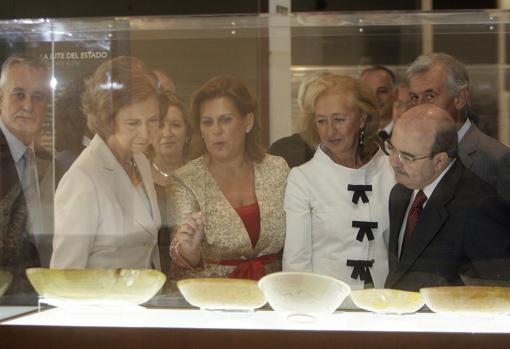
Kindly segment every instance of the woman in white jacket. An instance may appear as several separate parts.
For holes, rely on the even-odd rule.
[[[55,232],[51,268],[159,268],[159,255],[157,247],[157,236],[160,225],[160,217],[150,165],[143,153],[149,145],[160,124],[160,108],[155,79],[139,59],[123,56],[103,63],[86,83],[86,89],[82,99],[88,126],[95,134],[90,144],[81,154],[61,180],[56,192],[55,205]]]
[[[285,197],[286,225],[286,237],[283,259],[283,269],[287,271],[305,271],[326,274],[347,282],[353,289],[383,287],[388,270],[387,241],[389,230],[388,199],[395,180],[387,159],[378,145],[377,134],[379,120],[374,97],[368,87],[358,80],[349,77],[330,74],[321,77],[308,84],[303,100],[303,109],[305,116],[305,138],[312,147],[318,146],[314,157],[308,162],[291,170],[288,180]]]

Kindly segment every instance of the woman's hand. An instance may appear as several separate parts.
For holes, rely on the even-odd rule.
[[[181,256],[186,259],[191,266],[195,266],[200,263],[201,255],[201,244],[204,234],[204,219],[201,211],[194,212],[187,215],[177,230],[174,238],[178,240],[180,252]]]

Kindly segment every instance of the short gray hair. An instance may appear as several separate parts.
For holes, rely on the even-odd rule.
[[[6,72],[15,65],[20,64],[26,65],[35,69],[39,69],[49,73],[49,68],[46,62],[39,58],[32,56],[28,56],[19,54],[15,54],[10,56],[6,59],[2,65],[1,69],[0,84],[0,94],[5,82]]]
[[[437,64],[441,65],[446,69],[447,79],[446,83],[449,95],[453,97],[457,97],[462,89],[467,89],[469,92],[470,85],[470,81],[468,73],[464,65],[452,56],[444,53],[430,53],[419,56],[409,67],[406,72],[409,81],[417,74],[426,72],[427,71]]]

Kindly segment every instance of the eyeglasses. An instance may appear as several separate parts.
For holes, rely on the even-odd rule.
[[[421,159],[429,158],[436,155],[432,153],[428,155],[417,157],[414,156],[409,154],[403,153],[398,150],[393,146],[389,140],[385,140],[383,144],[383,151],[384,151],[386,155],[391,156],[389,155],[397,154],[398,158],[402,163],[409,164]]]

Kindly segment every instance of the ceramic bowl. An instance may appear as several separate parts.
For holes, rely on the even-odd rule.
[[[191,305],[207,310],[229,310],[250,311],[259,308],[266,304],[266,299],[258,287],[257,282],[252,280],[220,278],[197,278],[195,279],[186,279],[178,281],[177,285],[181,293],[184,297]]]
[[[345,283],[335,278],[315,273],[293,272],[279,272],[267,275],[259,281],[259,286],[263,292],[272,308],[292,321],[301,322],[309,322],[317,320],[320,317],[334,312],[350,294],[350,287]]]
[[[82,304],[107,305],[137,305],[149,301],[160,289],[166,281],[166,276],[160,271],[144,269],[59,269],[31,268],[26,270],[27,277],[40,297],[49,300],[74,302]]]
[[[362,309],[377,313],[393,313],[398,314],[413,313],[422,308],[425,302],[421,294],[417,292],[413,292],[390,289],[366,289],[362,290],[355,290],[351,291],[351,297],[355,305]]]
[[[502,287],[457,286],[450,287],[441,287],[423,288],[419,291],[424,297],[426,305],[434,312],[447,315],[459,315],[496,316],[510,314],[510,288]]]

